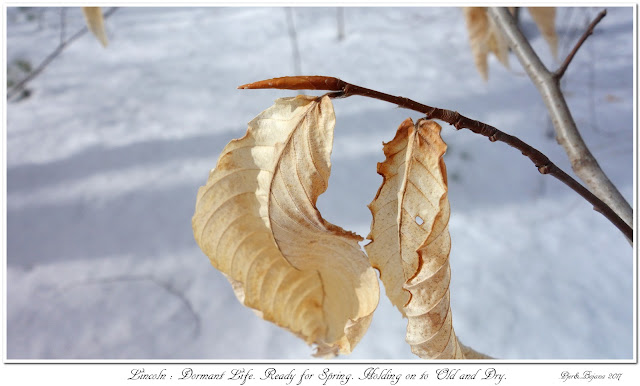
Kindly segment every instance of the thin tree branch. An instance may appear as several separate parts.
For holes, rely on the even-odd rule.
[[[285,7],[285,11],[287,19],[288,31],[291,43],[292,49],[292,56],[294,68],[294,72],[300,75],[302,71],[301,66],[301,58],[298,43],[297,35],[294,18],[293,11],[292,7]]]
[[[68,39],[60,42],[56,49],[52,52],[31,72],[23,79],[10,89],[7,93],[7,99],[9,100],[24,88],[26,84],[34,79],[56,58],[60,55],[67,46],[88,32],[88,28],[85,26],[74,34]],[[118,8],[114,6],[104,13],[103,17],[105,20],[113,14]],[[64,24],[61,24],[61,28],[64,30]]]
[[[591,23],[580,39],[576,44],[565,60],[559,68],[553,74],[557,81],[563,76],[567,69],[577,52],[588,37],[592,34],[595,27],[606,15],[606,9],[603,9]]]
[[[601,213],[610,221],[631,241],[633,234],[631,226],[626,223],[605,203],[563,171],[552,162],[541,152],[514,136],[505,133],[490,125],[466,117],[454,111],[433,107],[419,103],[404,97],[395,96],[345,82],[337,78],[321,76],[297,76],[270,79],[240,86],[237,88],[244,89],[263,89],[267,88],[286,89],[328,90],[336,92],[328,94],[331,98],[339,98],[357,95],[378,99],[384,101],[425,114],[427,119],[438,119],[449,123],[458,130],[464,128],[486,137],[493,142],[499,141],[507,144],[517,149],[531,160],[541,174],[550,174],[571,188],[592,204],[595,210]]]
[[[559,81],[560,77],[551,72],[546,68],[516,25],[513,18],[506,8],[490,7],[488,12],[507,40],[511,48],[540,93],[549,113],[556,132],[557,141],[562,145],[569,158],[573,170],[576,174],[588,187],[591,191],[603,201],[631,228],[633,220],[633,211],[631,207],[602,170],[580,135],[560,87]],[[595,22],[605,16],[600,14],[592,24],[595,28]],[[584,41],[592,28],[590,27],[583,37]],[[626,235],[632,244],[632,233]],[[566,61],[568,65],[575,53]],[[575,51],[583,44],[579,42]]]
[[[168,282],[166,282],[152,275],[122,275],[110,277],[92,279],[80,282],[76,282],[68,284],[62,287],[57,288],[58,291],[66,291],[73,288],[95,284],[108,284],[126,282],[147,281],[160,287],[176,297],[183,304],[194,319],[194,328],[193,335],[197,337],[200,333],[201,325],[201,319],[192,303],[187,297],[186,295],[177,289]]]
[[[60,11],[60,43],[58,44],[62,45],[64,43],[66,36],[66,7],[62,7]]]
[[[340,41],[344,39],[345,37],[345,30],[344,11],[344,7],[338,7],[336,8],[337,28],[337,39]]]

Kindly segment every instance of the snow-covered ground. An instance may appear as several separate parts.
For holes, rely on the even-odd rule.
[[[261,319],[237,301],[227,280],[215,270],[194,242],[191,226],[197,188],[203,185],[225,143],[244,134],[246,123],[280,97],[296,93],[273,90],[236,90],[237,85],[272,77],[296,74],[292,41],[285,8],[121,8],[106,22],[110,43],[106,50],[89,34],[74,42],[29,86],[31,97],[7,105],[7,354],[9,359],[309,359],[313,350],[293,335]],[[539,174],[528,159],[509,147],[443,124],[451,206],[453,324],[461,342],[495,357],[513,359],[629,359],[633,357],[634,252],[619,231],[575,193],[556,180]],[[484,83],[474,67],[460,8],[369,8],[346,8],[344,40],[338,39],[336,8],[296,8],[292,10],[302,74],[335,76],[356,84],[452,110],[493,125],[536,146],[567,172],[571,171],[565,154],[553,137],[551,123],[538,93],[512,55],[510,70],[490,58],[490,82]],[[629,201],[633,198],[633,8],[611,8],[568,70],[562,85],[582,134],[603,168]],[[318,204],[325,219],[366,237],[372,217],[367,207],[381,182],[375,164],[383,160],[381,142],[391,140],[403,118],[421,116],[379,101],[356,97],[334,101],[337,119],[330,185]],[[20,59],[35,65],[54,49],[60,38],[60,9],[7,10],[7,58],[10,65]],[[367,336],[347,359],[415,359],[404,339],[406,323],[383,295]],[[599,8],[560,8],[557,23],[562,59]],[[522,11],[523,28],[544,61],[554,68],[557,64],[527,13]],[[80,9],[66,10],[66,32],[68,36],[84,24]]]

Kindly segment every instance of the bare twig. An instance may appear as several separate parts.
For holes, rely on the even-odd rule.
[[[61,41],[54,51],[49,54],[38,66],[23,79],[10,89],[7,93],[7,99],[9,100],[23,89],[27,83],[31,81],[35,78],[56,58],[60,55],[67,46],[88,32],[88,28],[85,26],[66,40]],[[103,18],[106,19],[112,15],[118,8],[114,6],[104,13]],[[64,28],[65,23],[62,23],[63,19],[61,17],[61,37],[64,32]]]
[[[241,89],[260,89],[269,88],[298,90],[303,89],[336,91],[327,95],[337,98],[359,95],[384,101],[425,114],[427,119],[438,119],[446,122],[458,129],[466,128],[473,132],[484,136],[493,142],[498,141],[503,142],[519,150],[533,162],[541,174],[550,174],[571,188],[592,204],[595,210],[601,213],[619,229],[628,239],[632,240],[633,231],[630,225],[624,222],[610,207],[558,167],[539,151],[516,137],[505,133],[492,126],[466,117],[454,111],[433,107],[416,102],[407,98],[395,96],[348,83],[337,78],[321,76],[297,76],[271,79],[240,86]]]
[[[336,8],[337,28],[337,39],[340,41],[344,39],[345,37],[345,32],[344,11],[344,7],[338,7]]]
[[[200,333],[201,325],[201,320],[193,305],[186,295],[177,289],[169,283],[157,278],[152,275],[122,275],[110,277],[97,278],[80,282],[71,283],[57,289],[59,291],[65,291],[77,287],[98,284],[106,284],[126,282],[130,282],[147,281],[160,287],[176,297],[185,307],[192,316],[194,321],[194,328],[193,335],[197,337]]]
[[[293,10],[291,7],[286,7],[285,10],[287,18],[288,31],[292,47],[292,53],[294,68],[294,72],[300,75],[302,71],[301,66],[301,58],[298,45],[297,36],[294,19]]]
[[[505,37],[527,73],[539,91],[551,117],[556,133],[557,140],[563,147],[568,156],[574,172],[588,187],[591,191],[603,201],[631,228],[633,220],[633,211],[631,207],[602,170],[584,142],[577,128],[560,87],[559,80],[578,49],[590,34],[597,23],[604,17],[605,13],[601,13],[591,24],[559,71],[555,73],[550,72],[543,64],[519,29],[510,13],[504,8],[490,7],[488,12]],[[625,233],[632,243],[632,234]]]
[[[64,44],[64,43],[66,36],[66,7],[61,7],[60,14],[60,45]]]
[[[590,24],[585,32],[576,44],[565,60],[559,68],[553,74],[556,79],[561,79],[568,67],[571,62],[579,49],[589,36],[592,34],[595,27],[606,15],[606,9],[599,13],[595,19]]]

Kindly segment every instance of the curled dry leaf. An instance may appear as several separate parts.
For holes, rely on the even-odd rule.
[[[463,11],[465,18],[470,44],[476,67],[481,74],[484,80],[488,80],[488,69],[487,58],[489,53],[495,54],[498,59],[505,67],[509,67],[508,58],[508,45],[506,41],[495,25],[492,19],[488,16],[486,7],[464,7]]]
[[[419,120],[416,127],[408,118],[398,128],[395,138],[384,146],[385,161],[378,164],[378,173],[383,176],[383,182],[370,206],[373,217],[371,232],[368,237],[371,241],[365,248],[373,266],[379,270],[387,294],[392,302],[408,319],[406,339],[415,354],[423,358],[446,359],[464,359],[463,348],[459,343],[452,326],[452,316],[449,300],[450,266],[449,262],[450,240],[448,228],[449,215],[446,170],[442,157],[447,148],[440,136],[441,127],[433,121]]]
[[[291,331],[309,343],[317,345],[319,355],[326,356],[349,353],[367,330],[379,298],[378,278],[358,244],[362,238],[324,220],[316,208],[317,197],[327,189],[335,118],[329,97],[299,97],[278,99],[275,104],[252,120],[244,137],[230,142],[224,149],[205,186],[199,189],[192,223],[195,239],[215,267],[227,276],[238,298],[243,304],[256,310],[261,317]]]
[[[95,37],[99,40],[103,47],[107,47],[108,41],[107,36],[105,31],[104,22],[101,9],[100,7],[82,7],[83,15],[84,13],[85,20],[89,29]]]

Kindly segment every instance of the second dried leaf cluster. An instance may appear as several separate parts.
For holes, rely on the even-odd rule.
[[[382,147],[387,159],[378,165],[378,172],[385,179],[370,207],[373,218],[366,256],[357,243],[363,238],[324,220],[316,207],[317,198],[328,186],[335,117],[330,97],[299,96],[294,98],[283,98],[252,120],[244,137],[230,142],[224,149],[206,184],[198,192],[195,212],[192,222],[195,239],[213,265],[227,277],[241,303],[255,310],[261,317],[289,330],[317,348],[317,355],[326,357],[350,353],[367,330],[379,298],[378,279],[373,267],[378,269],[390,300],[408,320],[407,339],[414,353],[424,358],[449,358],[482,357],[460,344],[453,329],[449,297],[450,270],[449,265],[450,238],[448,229],[449,213],[446,171],[442,157],[447,147],[440,137],[440,126],[433,121],[419,120],[416,125],[408,118],[401,124],[394,139]]]

